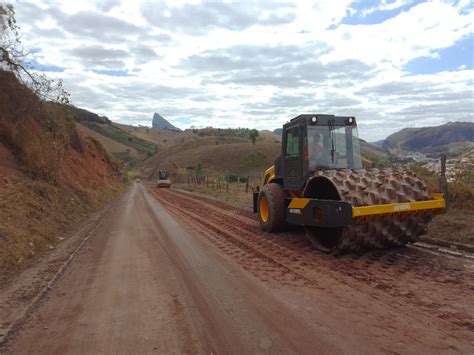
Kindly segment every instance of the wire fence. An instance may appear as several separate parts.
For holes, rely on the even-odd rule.
[[[255,191],[261,183],[263,179],[262,176],[242,176],[219,174],[207,174],[203,175],[187,174],[185,175],[179,175],[172,179],[178,183],[182,183],[205,186],[213,189],[229,191],[230,186],[235,189],[247,193]]]

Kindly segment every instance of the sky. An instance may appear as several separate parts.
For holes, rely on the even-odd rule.
[[[153,114],[157,112],[179,128],[200,127],[244,127],[273,130],[301,113],[317,113],[356,116],[359,128],[359,136],[369,141],[377,141],[402,128],[438,125],[450,121],[473,121],[474,103],[474,11],[471,0],[436,1],[396,0],[368,1],[334,0],[308,1],[151,1],[123,0],[85,1],[13,1],[24,47],[29,49],[31,66],[52,78],[62,78],[75,106],[87,109],[121,123],[150,126]]]

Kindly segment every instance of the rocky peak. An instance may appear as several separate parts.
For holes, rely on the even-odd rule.
[[[156,129],[166,130],[173,131],[180,131],[182,130],[178,128],[173,125],[159,114],[158,113],[154,113],[152,123],[152,127]]]

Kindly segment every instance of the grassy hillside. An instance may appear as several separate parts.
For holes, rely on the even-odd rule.
[[[129,160],[138,158],[141,155],[138,151],[123,144],[111,138],[104,136],[82,124],[78,124],[77,126],[80,131],[86,136],[92,137],[101,143],[109,154],[115,157],[119,158],[123,160]]]
[[[274,159],[279,155],[280,149],[280,143],[272,139],[260,139],[254,146],[251,141],[247,139],[232,137],[210,137],[198,137],[159,151],[154,157],[144,162],[141,166],[146,176],[153,176],[156,167],[169,170],[171,174],[177,175],[179,168],[194,167],[199,164],[204,171],[209,172],[219,172],[244,176],[259,174],[262,169],[271,164]]]
[[[142,139],[132,134],[130,134],[115,125],[111,124],[102,124],[94,122],[83,122],[84,125],[102,135],[130,148],[135,150],[140,153],[149,155],[150,156],[155,153],[157,149],[157,145],[150,141]]]
[[[160,149],[162,148],[166,148],[183,143],[189,141],[197,140],[199,137],[191,132],[180,132],[165,130],[154,129],[142,126],[140,127],[133,126],[116,123],[112,125],[121,129],[129,134],[141,139],[151,142],[158,145]]]
[[[139,168],[143,171],[143,175],[155,178],[157,168],[168,170],[175,179],[185,168],[201,169],[203,173],[219,173],[235,175],[244,177],[248,176],[259,177],[265,169],[272,165],[275,159],[281,154],[281,137],[277,136],[270,132],[260,132],[255,145],[247,138],[243,138],[232,136],[212,136],[208,128],[206,133],[199,135],[199,129],[193,136],[189,137],[189,132],[177,133],[173,132],[175,144],[159,150],[155,156],[140,164]],[[361,149],[365,159],[365,165],[368,166],[379,163],[387,158],[386,152],[361,140]]]
[[[134,167],[133,175],[154,176],[157,168],[169,170],[170,174],[176,178],[179,172],[186,168],[197,167],[205,173],[218,173],[245,176],[260,176],[263,170],[269,167],[280,154],[282,137],[269,131],[260,131],[254,146],[249,138],[249,134],[252,130],[244,128],[230,129],[232,128],[222,129],[209,127],[198,129],[190,129],[180,132],[154,129],[147,127],[138,127],[111,122],[108,124],[86,123],[95,125],[89,130],[94,132],[93,136],[103,144],[111,154],[126,160],[132,159],[133,151],[126,151],[131,148],[128,138],[124,142],[124,137],[132,137],[133,142],[146,142],[156,147],[156,154],[143,162],[141,158]],[[360,143],[365,166],[384,165],[387,159],[387,152],[361,140]],[[119,136],[110,132],[122,132]],[[137,154],[144,153],[137,148]]]
[[[122,160],[129,161],[134,159],[141,155],[150,156],[154,154],[158,149],[157,142],[146,138],[142,138],[137,134],[133,134],[131,129],[125,128],[131,126],[123,126],[112,122],[108,117],[99,115],[84,109],[72,106],[53,104],[54,106],[70,112],[76,121],[80,124],[80,128],[83,133],[99,141],[106,149],[108,153]]]
[[[132,160],[133,150],[124,153],[132,147],[122,140],[123,134],[132,138],[132,142],[144,141],[156,147],[157,151],[154,157],[137,164],[142,173],[134,171],[134,175],[152,175],[157,166],[170,170],[170,174],[176,174],[179,169],[194,166],[199,164],[208,171],[215,171],[236,174],[254,174],[272,163],[275,158],[279,154],[281,138],[269,132],[261,132],[254,146],[246,136],[248,129],[220,129],[189,130],[181,132],[154,129],[146,127],[136,127],[112,122],[108,124],[100,124],[93,122],[93,128],[89,122],[82,130],[100,141],[112,155],[127,160]],[[123,132],[121,136],[109,133],[113,130]],[[219,136],[210,135],[210,130],[219,132]],[[137,154],[142,153],[137,149]]]
[[[66,108],[72,112],[78,122],[94,122],[103,124],[107,124],[111,123],[110,119],[108,117],[104,116],[100,116],[97,114],[84,109],[79,108],[71,105],[61,105],[65,108]]]
[[[19,83],[13,74],[0,70],[0,150],[0,277],[7,271],[19,266],[26,260],[54,246],[63,232],[111,199],[121,188],[119,167],[108,155],[98,141],[91,138],[85,138],[76,125],[75,120],[69,111],[57,105],[41,101],[26,87]]]

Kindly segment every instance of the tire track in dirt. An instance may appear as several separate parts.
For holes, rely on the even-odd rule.
[[[464,259],[435,255],[410,247],[387,250],[378,250],[363,254],[352,254],[336,257],[323,254],[313,249],[300,229],[274,235],[262,232],[252,213],[243,209],[214,200],[171,190],[151,190],[152,194],[163,204],[204,235],[223,252],[231,257],[244,268],[265,282],[277,282],[287,285],[329,289],[332,279],[366,293],[370,292],[371,296],[376,299],[390,297],[397,301],[392,305],[403,310],[403,305],[408,303],[439,319],[448,323],[453,327],[459,327],[474,333],[473,307],[470,301],[474,288],[474,270],[473,263]]]

